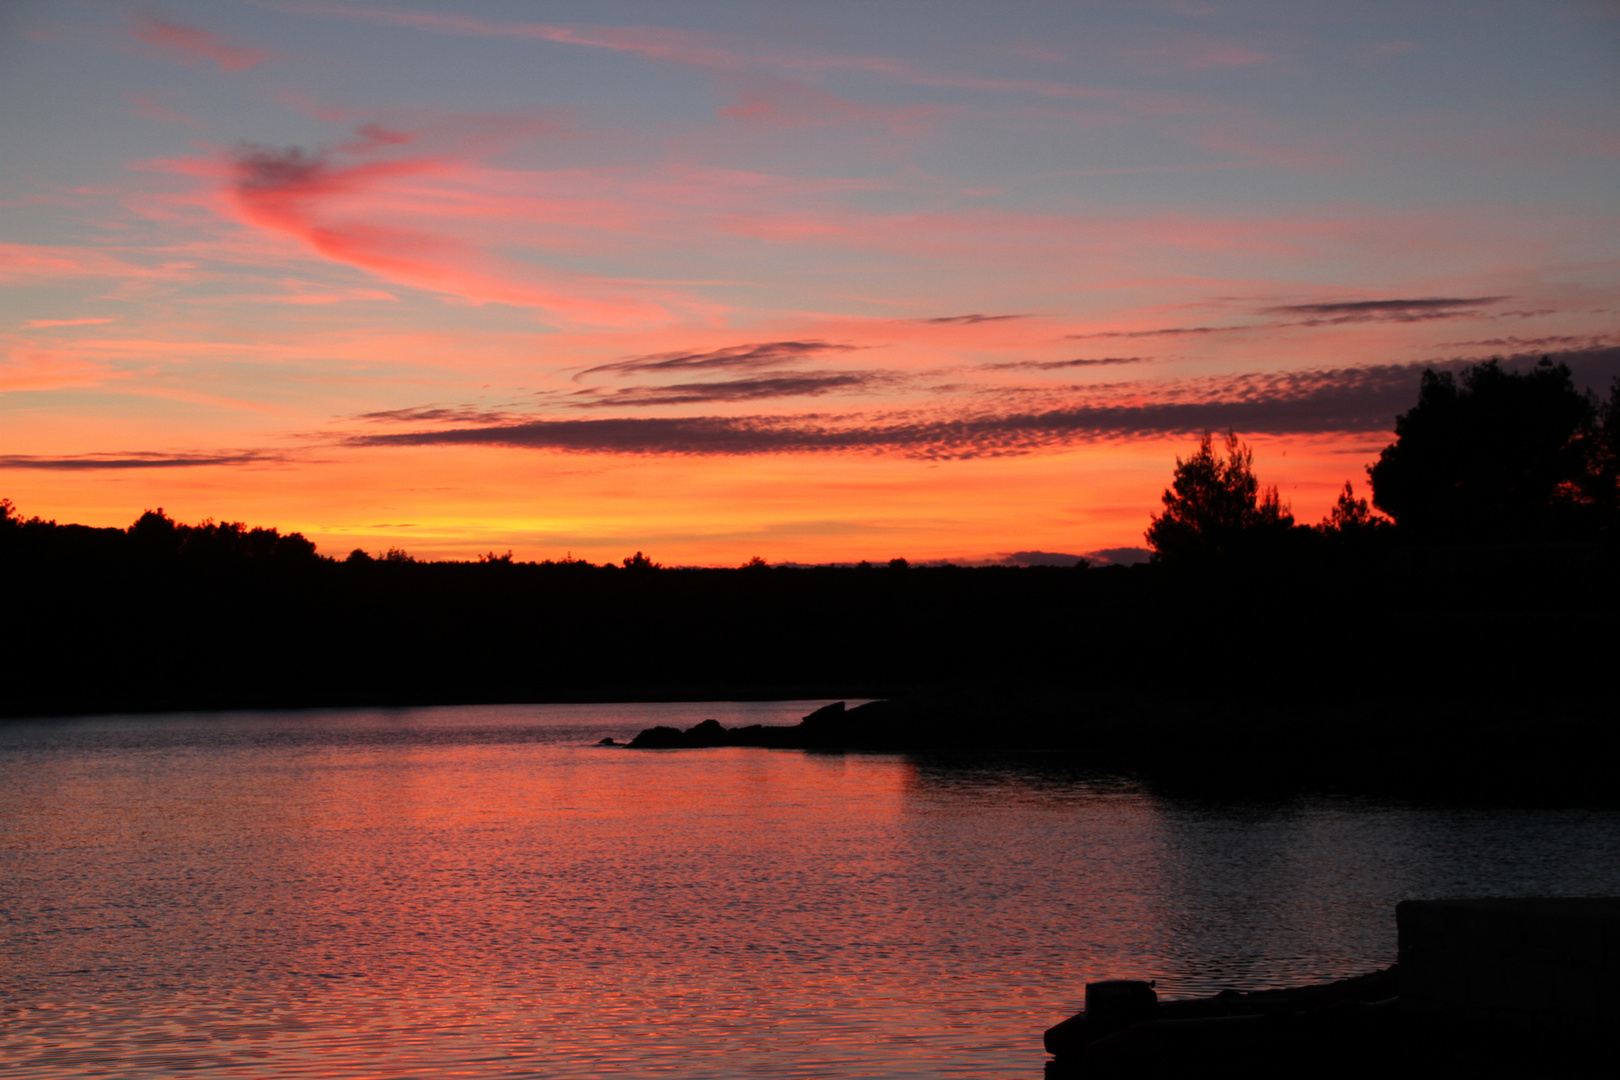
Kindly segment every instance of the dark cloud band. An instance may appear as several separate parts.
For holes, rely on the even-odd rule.
[[[120,455],[80,455],[61,457],[49,457],[24,455],[0,456],[0,470],[12,469],[71,471],[149,469],[163,469],[274,463],[281,460],[280,456],[258,452],[231,454],[186,454],[170,455],[137,452]]]
[[[1416,298],[1317,303],[1281,306],[1266,309],[1266,313],[1314,316],[1347,321],[1369,321],[1377,319],[1408,321],[1458,317],[1463,309],[1472,309],[1500,302],[1508,298],[1503,296],[1467,298]]]
[[[361,421],[376,423],[497,423],[507,418],[507,414],[491,410],[484,410],[469,406],[423,406],[363,413],[354,418]]]
[[[1107,357],[1091,359],[1084,358],[1058,361],[1015,361],[985,365],[988,369],[999,370],[1055,370],[1140,364],[1148,361],[1148,357]]]
[[[782,341],[746,344],[708,351],[659,353],[635,357],[586,369],[575,378],[601,373],[625,373],[746,368],[756,368],[795,362],[810,358],[856,350],[857,346],[814,340]]]
[[[1137,331],[1115,331],[1067,334],[1066,338],[1072,340],[1110,339],[1134,339],[1154,337],[1200,335],[1249,331],[1258,328],[1249,326],[1218,327],[1201,326],[1197,327],[1175,327],[1159,328]]]
[[[1508,299],[1505,295],[1467,298],[1434,297],[1317,303],[1278,306],[1262,309],[1260,315],[1289,317],[1292,321],[1230,326],[1163,327],[1136,331],[1114,331],[1068,334],[1070,340],[1154,338],[1249,332],[1288,327],[1314,327],[1369,322],[1414,322],[1471,318],[1481,316],[1479,309]]]
[[[810,372],[730,380],[717,382],[628,387],[605,390],[591,389],[578,392],[568,404],[576,408],[627,407],[698,404],[812,396],[819,396],[830,392],[860,390],[885,379],[881,374],[858,372]]]
[[[1253,434],[1294,435],[1391,431],[1395,416],[1413,405],[1423,364],[1384,366],[1236,377],[1176,391],[1182,399],[1139,404],[1098,403],[1011,414],[905,419],[866,424],[827,417],[718,417],[546,420],[445,430],[354,436],[350,445],[373,446],[481,445],[580,452],[680,455],[727,455],[847,452],[897,453],[927,459],[965,459],[1024,454],[1097,439],[1187,434],[1230,428]],[[1583,384],[1604,385],[1620,371],[1620,348],[1563,354]],[[1461,360],[1437,366],[1457,367]]]
[[[928,325],[973,325],[988,322],[995,322],[1020,319],[1031,317],[1024,314],[1006,314],[988,315],[975,313],[971,314],[916,319],[915,322]]]

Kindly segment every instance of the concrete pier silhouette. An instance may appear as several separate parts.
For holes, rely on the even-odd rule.
[[[1045,1031],[1049,1077],[1184,1076],[1188,1070],[1250,1076],[1556,1075],[1599,1058],[1620,1032],[1620,898],[1488,898],[1405,901],[1398,905],[1399,961],[1388,969],[1328,984],[1248,993],[1225,991],[1204,999],[1158,1002],[1149,983],[1120,979],[1087,985],[1087,1009]]]

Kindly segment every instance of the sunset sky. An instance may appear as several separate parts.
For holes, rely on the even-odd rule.
[[[1005,557],[1138,546],[1175,462],[1205,429],[1235,427],[1301,519],[1313,523],[1386,442],[1425,365],[1556,354],[1597,389],[1620,373],[1620,5],[1612,3],[1029,3],[95,2],[15,0],[0,6],[0,491],[26,515],[124,527],[144,509],[304,531],[328,555],[396,546],[435,559],[511,549],[520,558],[618,559],[638,548],[668,564]]]

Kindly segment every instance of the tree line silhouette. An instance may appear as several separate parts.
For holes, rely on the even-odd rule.
[[[1536,543],[1555,544],[1612,542],[1620,532],[1620,379],[1615,382],[1606,401],[1575,387],[1569,367],[1544,359],[1528,372],[1507,371],[1495,360],[1467,367],[1460,373],[1425,371],[1416,406],[1395,419],[1396,438],[1367,470],[1373,499],[1357,498],[1349,480],[1329,514],[1314,528],[1297,523],[1274,486],[1262,486],[1254,473],[1252,450],[1230,431],[1221,452],[1207,432],[1193,456],[1177,462],[1172,486],[1163,493],[1164,512],[1152,519],[1146,535],[1160,561],[1175,565],[1202,565],[1244,557],[1312,559],[1333,546]]]
[[[1303,702],[1408,706],[1611,701],[1612,620],[1620,590],[1616,545],[1616,390],[1605,403],[1575,391],[1566,368],[1545,364],[1520,375],[1488,363],[1453,376],[1425,374],[1416,406],[1396,420],[1396,439],[1371,468],[1371,503],[1346,490],[1323,524],[1303,527],[1255,476],[1252,455],[1234,433],[1177,463],[1163,511],[1147,530],[1159,560],[1130,568],[881,565],[667,569],[639,551],[615,566],[570,559],[527,563],[491,553],[475,561],[417,561],[401,550],[327,559],[302,535],[232,523],[183,524],[154,509],[123,530],[30,519],[0,500],[0,577],[7,606],[0,624],[0,715],[23,716],[107,711],[518,701],[875,697],[942,692],[964,702],[1042,696],[1070,711],[1126,717],[1150,709],[1206,717],[1297,710]]]

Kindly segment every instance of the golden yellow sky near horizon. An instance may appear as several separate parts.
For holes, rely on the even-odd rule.
[[[526,560],[573,558],[615,562],[637,549],[668,565],[738,565],[755,555],[774,563],[907,559],[976,561],[1025,550],[1079,555],[1100,547],[1142,546],[1147,520],[1140,493],[1166,487],[1176,458],[1196,449],[1188,439],[1115,441],[1046,454],[954,462],[888,461],[857,455],[754,455],[705,460],[698,469],[689,458],[492,451],[481,447],[369,451],[335,463],[275,463],[226,469],[127,470],[80,485],[72,472],[13,472],[7,494],[27,516],[47,504],[61,521],[124,528],[144,510],[161,507],[178,521],[237,520],[305,533],[324,555],[341,557],[357,546],[375,553],[397,546],[420,558],[470,558],[492,550]],[[1346,478],[1365,493],[1363,466],[1373,459],[1338,439],[1254,440],[1257,472],[1295,504],[1308,524],[1320,518]],[[1017,547],[1006,543],[1013,520],[1019,522]],[[1115,544],[1085,544],[1084,537],[1118,538]]]

